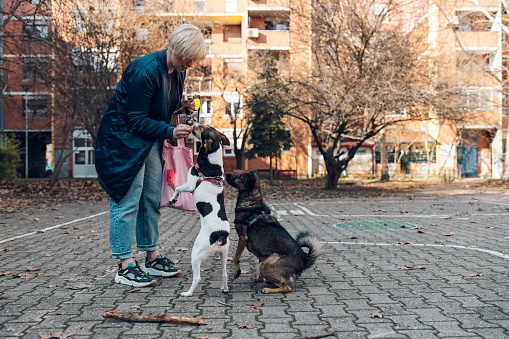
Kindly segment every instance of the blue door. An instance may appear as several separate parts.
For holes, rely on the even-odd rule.
[[[459,147],[457,150],[457,163],[459,171],[461,176],[466,177],[478,177],[478,147],[468,146],[466,147]]]

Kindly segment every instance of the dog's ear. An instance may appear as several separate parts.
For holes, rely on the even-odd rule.
[[[228,138],[222,133],[220,133],[220,140],[223,145],[228,146],[230,145],[230,142]]]

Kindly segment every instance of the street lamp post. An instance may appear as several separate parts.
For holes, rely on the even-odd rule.
[[[29,174],[28,167],[28,90],[29,90],[31,86],[26,84],[22,85],[23,90],[24,88],[25,94],[25,179],[28,178],[28,172]]]

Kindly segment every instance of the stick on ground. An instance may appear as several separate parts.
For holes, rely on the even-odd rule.
[[[131,313],[126,314],[114,312],[105,312],[103,315],[104,318],[111,318],[125,321],[136,322],[162,323],[185,323],[202,325],[206,325],[203,319],[199,318],[180,316],[156,315],[147,315],[149,316],[138,315]]]
[[[334,331],[332,332],[319,335],[310,336],[298,337],[293,338],[295,339],[313,339],[322,338],[330,336],[332,336],[338,331]]]

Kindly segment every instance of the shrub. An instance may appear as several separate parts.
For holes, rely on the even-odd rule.
[[[21,143],[18,139],[13,136],[3,135],[0,134],[0,138],[2,138],[3,142],[0,146],[0,182],[11,183],[15,181],[18,177],[17,173],[17,169],[22,166],[21,157],[22,151],[21,147]]]

